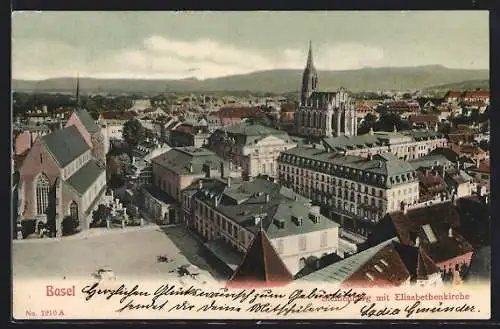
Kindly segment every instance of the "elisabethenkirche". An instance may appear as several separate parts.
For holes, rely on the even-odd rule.
[[[312,46],[310,41],[306,66],[302,78],[302,86],[300,94],[300,103],[295,115],[297,133],[304,136],[324,137],[341,136],[353,136],[357,135],[357,122],[355,109],[353,101],[346,89],[342,87],[336,92],[326,92],[318,91],[318,75],[313,63]]]

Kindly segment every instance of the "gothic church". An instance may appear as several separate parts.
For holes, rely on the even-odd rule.
[[[357,122],[356,113],[353,100],[347,90],[342,87],[336,92],[323,92],[317,91],[318,83],[318,75],[313,63],[312,47],[310,42],[307,62],[302,79],[302,86],[300,94],[300,103],[295,115],[296,131],[299,135],[317,137],[352,136],[357,135]]]
[[[19,170],[18,199],[17,220],[22,229],[23,237],[36,232],[42,224],[57,236],[63,235],[64,221],[68,216],[77,221],[81,230],[87,229],[92,219],[92,213],[97,207],[106,191],[104,140],[101,130],[86,110],[80,108],[79,95],[79,85],[77,81],[77,105],[64,128],[38,138],[30,149]]]

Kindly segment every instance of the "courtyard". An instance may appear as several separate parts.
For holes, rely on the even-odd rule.
[[[182,266],[193,265],[198,268],[201,274],[209,278],[224,279],[201,255],[201,244],[182,226],[161,227],[154,225],[148,225],[143,227],[128,227],[124,229],[93,229],[68,237],[49,239],[22,240],[13,242],[13,277],[18,278],[60,278],[72,279],[90,277],[99,269],[105,267],[111,267],[117,278],[159,279],[163,280],[178,277],[177,269]],[[159,260],[165,257],[169,262]]]

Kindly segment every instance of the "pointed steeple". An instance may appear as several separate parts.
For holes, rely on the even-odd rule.
[[[79,74],[77,74],[76,89],[76,109],[77,111],[81,109],[80,91],[79,80]]]
[[[226,285],[230,287],[240,287],[249,286],[253,287],[262,286],[281,286],[285,285],[293,280],[293,276],[289,271],[269,240],[264,230],[260,227],[251,245],[248,249],[241,263],[235,271]]]
[[[302,78],[301,99],[301,104],[305,104],[313,92],[317,90],[318,78],[316,70],[314,66],[313,60],[312,49],[312,41],[309,42],[309,47],[307,60],[305,69],[304,70]]]
[[[312,52],[312,42],[310,39],[309,43],[309,47],[307,61],[306,68],[312,69],[314,68]]]

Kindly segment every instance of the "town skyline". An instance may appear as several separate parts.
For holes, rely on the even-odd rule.
[[[35,80],[75,76],[108,79],[179,79],[190,78],[205,79],[279,69],[304,69],[309,41],[312,41],[316,69],[323,71],[357,70],[361,68],[404,67],[438,65],[450,68],[473,69],[489,69],[489,35],[488,12],[476,11],[418,12],[333,12],[324,12],[146,12],[21,12],[13,14],[12,33],[12,75],[14,79]],[[469,46],[458,48],[465,38]]]

